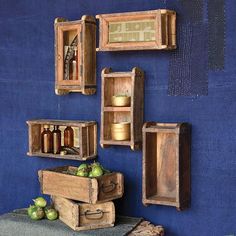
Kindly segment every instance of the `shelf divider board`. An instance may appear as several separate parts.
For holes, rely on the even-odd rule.
[[[182,210],[190,206],[190,170],[191,134],[190,125],[186,123],[164,123],[146,122],[143,127],[143,188],[143,205],[156,204],[174,206],[179,210]]]
[[[102,87],[101,110],[101,126],[100,143],[102,147],[106,147],[112,145],[123,145],[130,146],[132,150],[141,149],[142,137],[143,111],[144,87],[144,74],[142,70],[136,67],[130,72],[112,72],[111,68],[104,68],[102,72]],[[131,127],[130,130],[130,140],[120,141],[112,140],[111,135],[111,124],[120,122],[130,122]],[[130,107],[115,107],[111,105],[111,99],[113,95],[117,95],[118,93],[125,94],[131,97],[131,103]]]
[[[66,159],[77,160],[81,161],[95,159],[97,155],[97,123],[94,121],[87,121],[65,120],[52,120],[43,119],[39,120],[31,120],[27,121],[28,126],[29,138],[29,150],[26,155],[30,156],[47,157],[61,159]],[[79,154],[65,154],[65,155],[50,153],[43,153],[41,150],[41,135],[44,125],[48,125],[52,126],[57,125],[63,129],[63,127],[70,126],[78,131],[76,139],[78,139],[77,145],[79,145]],[[63,137],[63,132],[61,134]]]
[[[108,107],[104,107],[104,112],[113,112],[117,111],[120,112],[118,111],[122,112],[122,111],[126,112],[130,112],[131,111],[131,107],[118,107],[106,106]]]

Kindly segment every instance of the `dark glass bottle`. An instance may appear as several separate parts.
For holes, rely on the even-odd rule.
[[[50,126],[48,125],[44,125],[44,129],[42,133],[41,134],[41,148],[43,153],[52,153],[52,132],[50,130]]]
[[[78,80],[78,59],[77,48],[74,48],[73,56],[70,60],[69,65],[69,80]]]
[[[53,139],[53,153],[56,154],[60,153],[61,149],[61,130],[60,132],[59,127],[60,126],[56,125],[55,124],[54,129],[52,133]]]
[[[74,145],[74,132],[72,128],[70,127],[72,126],[67,126],[67,127],[64,131],[64,146],[67,147],[73,147]]]

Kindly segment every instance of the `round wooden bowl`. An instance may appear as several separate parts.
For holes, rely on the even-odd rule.
[[[111,128],[112,140],[122,141],[131,139],[130,138],[130,122],[123,122],[119,123],[113,123],[111,126]]]
[[[131,97],[129,96],[112,96],[112,106],[116,106],[121,107],[126,106],[130,106],[131,101]]]

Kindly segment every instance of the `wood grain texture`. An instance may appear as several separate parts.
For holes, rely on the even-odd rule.
[[[143,202],[145,205],[150,204],[157,204],[175,206],[178,210],[182,210],[190,206],[190,144],[191,140],[190,129],[190,125],[186,123],[164,123],[146,122],[143,127]]]
[[[159,10],[148,11],[132,12],[120,13],[110,14],[101,14],[96,16],[97,19],[99,19],[99,48],[97,48],[97,51],[111,51],[134,50],[170,50],[176,48],[176,12],[170,10],[164,9]],[[135,41],[113,42],[109,42],[109,23],[120,22],[132,22],[138,21],[142,20],[153,20],[155,23],[155,40],[149,41]]]
[[[96,93],[96,22],[94,16],[89,16],[83,15],[81,20],[73,21],[66,21],[60,20],[55,20],[54,26],[55,36],[55,91],[57,95],[64,95],[70,92],[81,92],[82,94],[89,95]],[[77,33],[73,37],[77,34],[78,40],[77,50],[78,64],[78,80],[64,80],[64,48],[66,39],[64,35],[65,31],[70,36],[70,34],[73,30]]]
[[[113,202],[109,202],[97,204],[92,204],[78,203],[74,201],[64,198],[56,196],[51,196],[52,201],[55,208],[59,213],[59,219],[74,230],[77,231],[102,228],[110,227],[114,227],[115,217],[115,207]]]
[[[111,68],[104,68],[102,72],[102,87],[101,110],[101,124],[100,143],[102,147],[106,147],[110,145],[126,145],[130,146],[132,150],[135,150],[141,148],[142,138],[143,111],[144,89],[144,74],[142,70],[136,67],[130,72],[112,72]],[[130,122],[130,140],[126,140],[118,141],[112,139],[111,131],[111,127],[113,123],[119,123],[121,122]],[[115,95],[125,95],[131,97],[131,103],[130,107],[116,107],[112,106],[112,97]]]
[[[41,190],[43,194],[47,194],[52,195],[59,196],[73,200],[80,201],[88,203],[100,203],[105,202],[122,197],[124,192],[124,179],[122,174],[114,172],[114,173],[107,174],[97,178],[93,178],[81,177],[73,175],[67,174],[67,171],[76,172],[77,167],[66,166],[66,167],[55,168],[43,170],[38,171],[41,186]]]
[[[97,154],[97,123],[94,121],[78,121],[70,120],[72,121],[66,120],[47,120],[31,120],[27,121],[28,126],[29,138],[29,151],[26,155],[33,156],[46,157],[53,158],[62,159],[81,160],[79,161],[90,160],[96,158]],[[43,130],[43,125],[49,125],[53,128],[54,125],[58,125],[59,129],[63,127],[70,126],[75,130],[78,129],[78,133],[75,133],[79,136],[74,138],[78,139],[79,150],[79,154],[67,154],[65,155],[49,153],[43,153],[41,149],[41,134]],[[63,131],[62,134],[63,137]]]

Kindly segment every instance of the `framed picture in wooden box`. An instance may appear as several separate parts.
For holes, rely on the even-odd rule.
[[[146,122],[143,127],[143,202],[145,205],[152,204],[158,204],[162,205],[175,206],[179,211],[189,207],[190,203],[190,144],[191,140],[190,131],[190,125],[186,123],[164,123]]]
[[[97,15],[96,18],[99,19],[99,46],[98,51],[110,51],[133,50],[158,50],[163,49],[168,50],[176,48],[176,12],[171,10],[163,9],[158,10],[135,12],[119,13],[111,14],[105,14]]]
[[[94,16],[83,16],[81,20],[73,21],[68,21],[62,18],[56,18],[54,26],[55,32],[55,90],[56,94],[61,95],[66,94],[70,92],[80,92],[86,95],[94,94],[96,91],[96,22]]]

